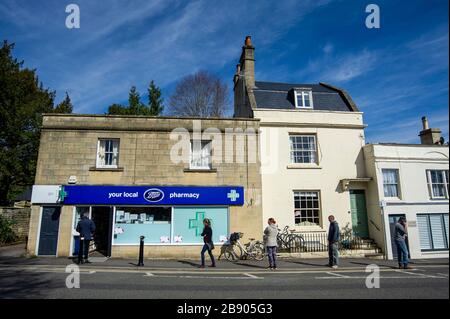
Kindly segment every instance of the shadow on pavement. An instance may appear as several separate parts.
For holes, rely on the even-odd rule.
[[[290,263],[292,263],[302,265],[308,266],[323,267],[327,265],[323,263],[323,260],[321,260],[321,263],[315,263],[300,261],[287,260],[283,260],[283,262]]]
[[[200,264],[198,263],[193,262],[184,260],[178,260],[179,264],[180,263],[194,267],[196,267],[196,268],[200,266]]]
[[[397,264],[382,263],[378,262],[371,261],[365,262],[360,262],[350,261],[349,263],[351,264],[364,266],[368,266],[374,264],[375,264],[382,267],[387,267],[391,268],[396,269],[398,268]]]
[[[266,265],[262,266],[262,265],[249,264],[240,262],[236,262],[233,264],[247,267],[255,268],[266,269],[267,267]]]
[[[57,288],[50,284],[50,280],[44,278],[44,276],[40,273],[12,270],[2,270],[0,273],[0,299],[18,299],[29,298],[33,299],[38,298],[43,298],[44,296],[42,292],[50,288]]]

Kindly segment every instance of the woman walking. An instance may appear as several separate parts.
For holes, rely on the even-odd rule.
[[[201,235],[203,238],[204,244],[201,253],[201,264],[198,268],[205,268],[205,253],[207,250],[212,262],[212,263],[210,267],[216,267],[215,262],[214,255],[213,257],[212,251],[214,248],[214,246],[212,238],[212,233],[211,222],[209,219],[205,218],[203,221],[204,227],[203,231]]]
[[[278,228],[274,219],[275,218],[269,218],[268,221],[268,225],[264,231],[264,240],[268,255],[269,262],[269,266],[268,269],[273,270],[277,269],[276,261],[277,247],[277,242]]]

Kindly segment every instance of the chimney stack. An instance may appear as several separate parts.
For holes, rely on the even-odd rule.
[[[252,44],[251,36],[246,36],[240,59],[240,67],[243,72],[245,78],[246,84],[252,88],[255,86],[255,74],[254,76],[255,64],[254,53],[255,49]]]
[[[429,125],[427,117],[423,116],[422,118],[423,130],[425,130],[429,129]]]
[[[426,145],[441,145],[442,143],[441,134],[441,130],[438,128],[429,128],[429,123],[427,117],[423,116],[422,119],[423,130],[422,131],[421,130],[419,135],[421,140],[421,144]]]

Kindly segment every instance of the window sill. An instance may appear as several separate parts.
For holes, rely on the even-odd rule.
[[[389,202],[401,202],[403,201],[402,198],[396,197],[384,197],[385,200]]]
[[[122,167],[112,168],[114,167],[91,167],[90,166],[89,171],[101,171],[116,172],[120,172],[124,171],[124,168]]]
[[[319,225],[305,225],[295,224],[294,228],[296,232],[313,232],[322,233],[327,231],[322,227]]]
[[[289,169],[322,169],[322,167],[316,164],[288,164],[286,168]]]
[[[449,253],[449,249],[429,249],[425,250],[421,250],[421,253],[425,255],[438,254],[447,255]]]
[[[211,168],[213,169],[197,169],[187,168],[183,170],[186,173],[217,173],[217,169]]]

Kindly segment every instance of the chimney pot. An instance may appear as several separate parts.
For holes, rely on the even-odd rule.
[[[245,41],[245,45],[246,47],[250,47],[252,46],[251,37],[252,36],[246,36]]]
[[[423,130],[425,130],[429,129],[429,125],[428,120],[426,116],[423,116],[422,118]]]

